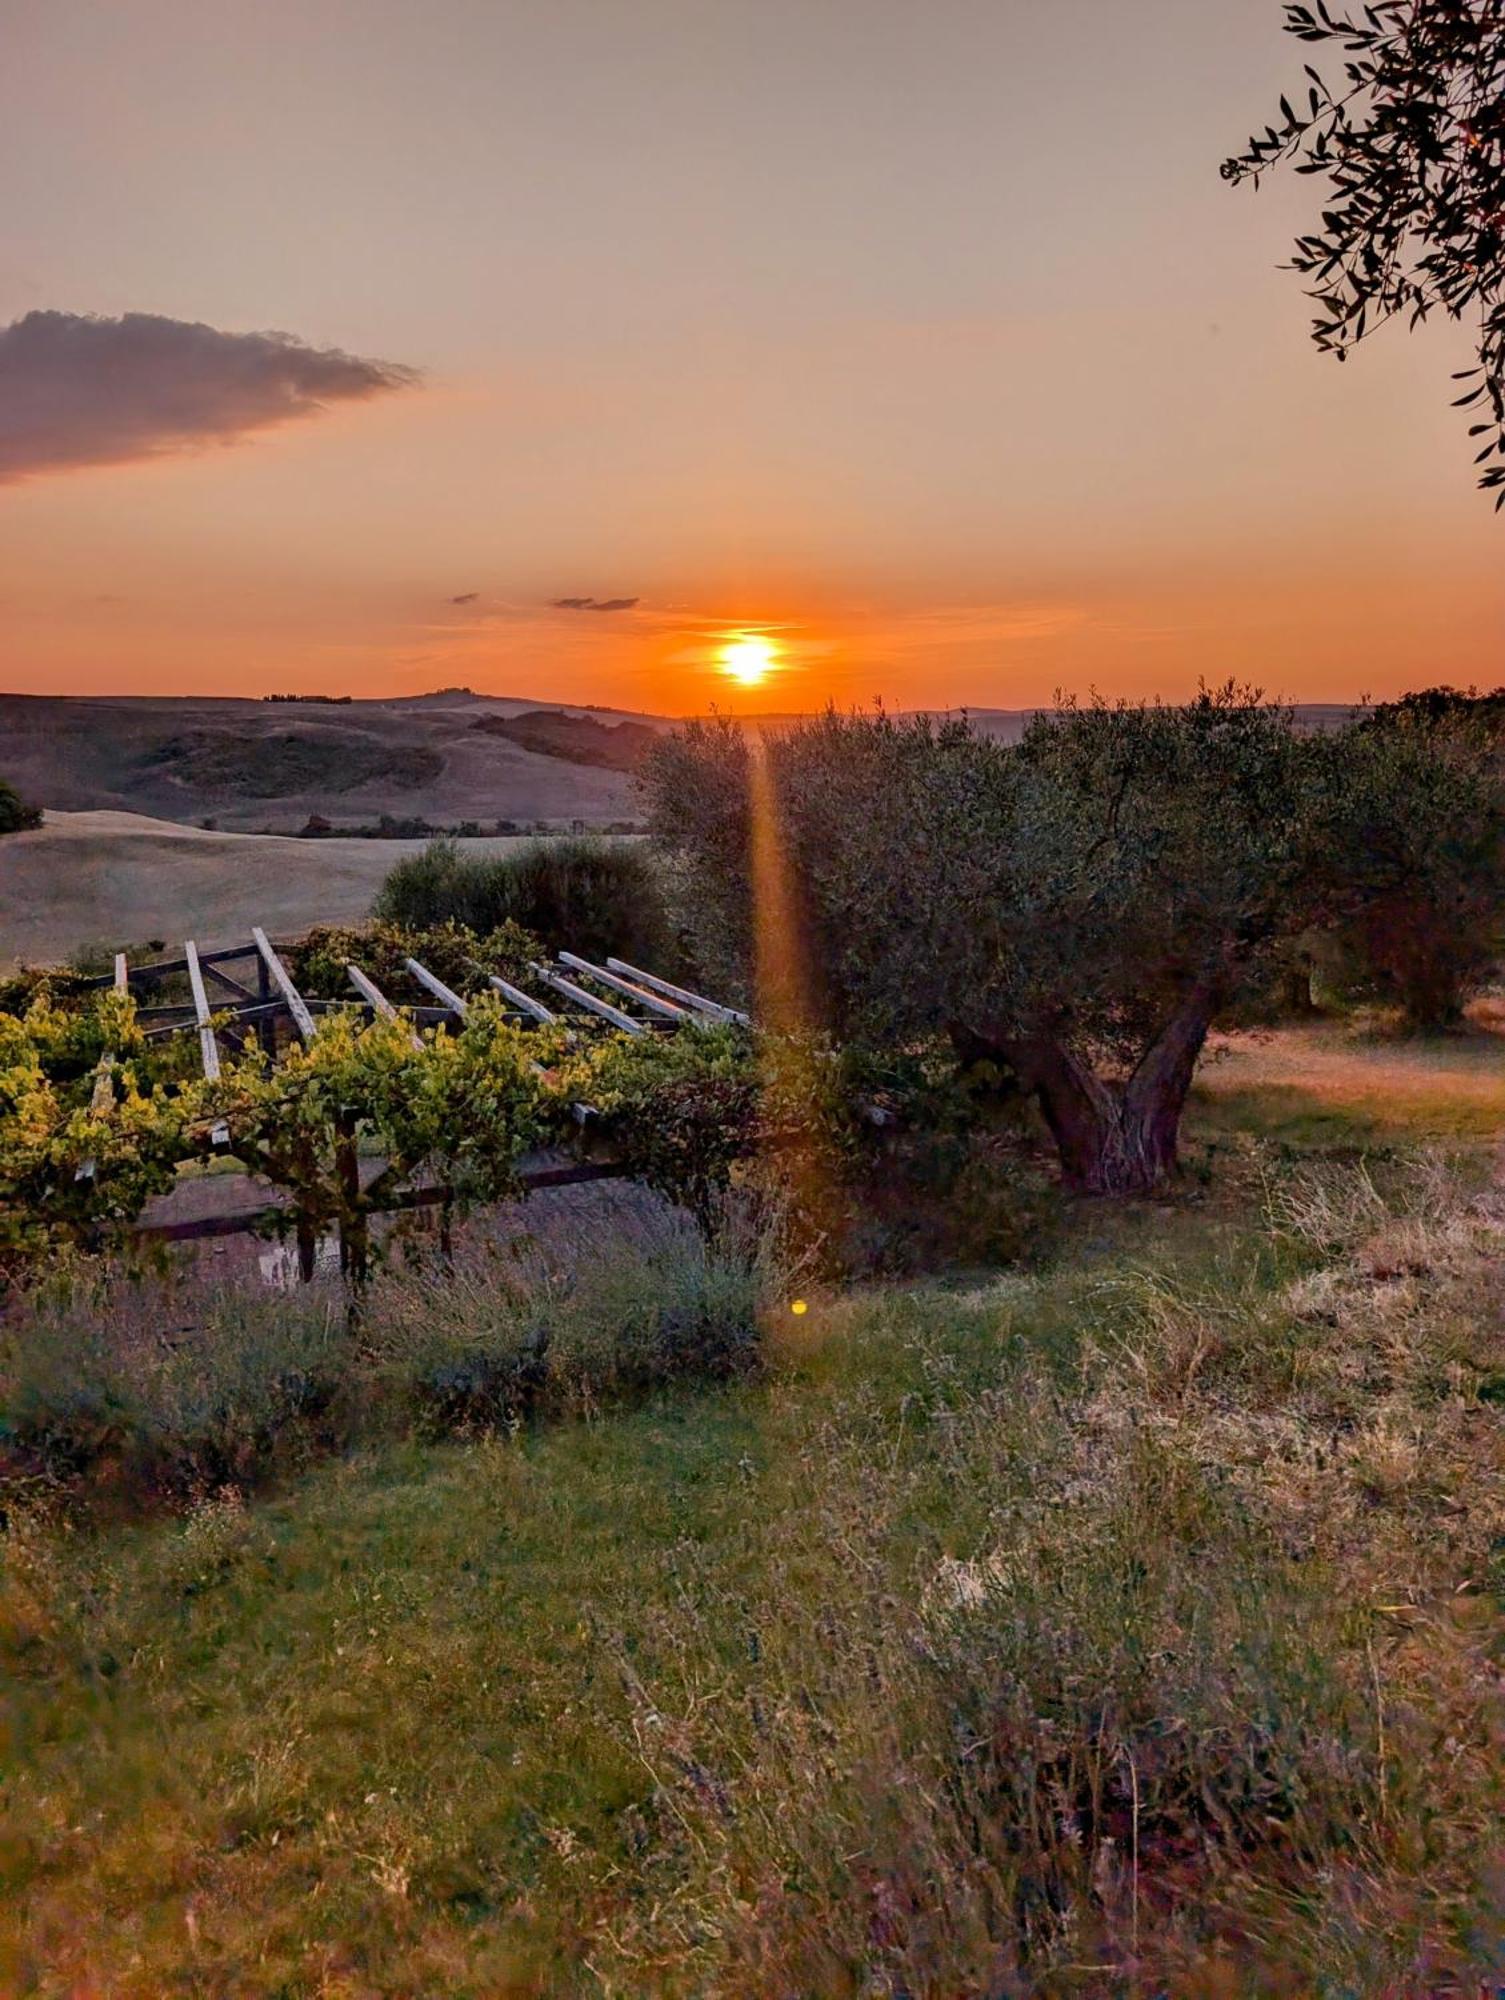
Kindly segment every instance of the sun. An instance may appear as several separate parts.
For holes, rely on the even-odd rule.
[[[763,635],[744,633],[730,639],[719,648],[719,658],[722,671],[739,685],[751,687],[760,685],[777,664],[777,648]]]

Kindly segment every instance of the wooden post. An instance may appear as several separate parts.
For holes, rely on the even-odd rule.
[[[338,1115],[337,1167],[344,1206],[339,1231],[341,1272],[357,1293],[366,1283],[369,1267],[369,1232],[367,1219],[362,1207],[355,1116],[347,1108]]]
[[[306,1284],[314,1278],[316,1265],[317,1237],[312,1221],[306,1214],[299,1212],[296,1222],[295,1234],[300,1280]]]

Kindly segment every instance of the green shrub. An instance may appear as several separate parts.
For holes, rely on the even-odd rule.
[[[653,857],[642,843],[583,837],[531,842],[513,851],[482,857],[465,856],[453,841],[440,841],[398,863],[386,878],[375,905],[377,917],[408,926],[431,926],[453,921],[483,935],[511,922],[541,937],[550,949],[571,949],[594,959],[616,954],[634,962],[662,963],[669,940],[669,928]]]
[[[31,829],[41,825],[42,815],[40,809],[24,801],[8,782],[0,779],[0,835]]]

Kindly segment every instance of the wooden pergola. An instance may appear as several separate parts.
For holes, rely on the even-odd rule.
[[[454,1032],[465,1023],[471,1003],[415,958],[405,960],[405,971],[428,999],[399,1008],[357,962],[345,964],[352,997],[322,1000],[300,994],[281,952],[261,927],[253,927],[249,943],[204,951],[187,939],[180,955],[137,964],[116,953],[113,972],[81,982],[84,990],[111,988],[138,998],[137,1017],[150,1039],[195,1033],[203,1076],[213,1082],[221,1073],[221,1044],[241,1055],[258,1045],[270,1060],[290,1040],[310,1043],[330,1016],[355,1014],[366,1020],[407,1019],[416,1045],[422,1026]],[[555,964],[530,962],[526,977],[547,999],[473,963],[471,969],[503,1001],[505,1016],[522,1029],[561,1025],[569,1035],[594,1022],[639,1037],[694,1025],[749,1024],[749,1015],[612,956],[602,963],[562,950]],[[222,1215],[141,1225],[136,1235],[165,1243],[249,1233],[287,1224],[287,1209],[263,1204]],[[518,1176],[524,1190],[564,1186],[622,1176],[616,1163],[536,1155],[524,1157]],[[385,1213],[449,1203],[453,1193],[444,1185],[395,1188],[370,1206]],[[92,1108],[103,1112],[114,1099],[117,1056],[106,1052],[94,1072]],[[210,1145],[220,1153],[234,1153],[234,1134],[222,1121],[210,1131]],[[315,1243],[299,1230],[300,1266],[305,1277],[312,1276]],[[360,1173],[351,1131],[347,1172]],[[590,1106],[575,1105],[576,1120],[584,1125],[594,1115]],[[163,989],[186,980],[186,992],[173,995]],[[93,1161],[78,1169],[80,1179],[93,1176]]]

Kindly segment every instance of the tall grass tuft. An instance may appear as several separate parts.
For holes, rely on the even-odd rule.
[[[539,935],[551,949],[568,948],[594,958],[617,954],[634,962],[663,960],[671,932],[652,854],[642,843],[588,837],[535,840],[509,852],[483,856],[465,855],[453,841],[440,840],[396,865],[384,881],[375,905],[376,916],[416,927],[454,921],[484,936],[510,920]]]
[[[53,1479],[108,1468],[122,1489],[138,1498],[206,1491],[263,1477],[293,1432],[304,1438],[315,1421],[333,1421],[334,1406],[350,1385],[344,1315],[330,1298],[311,1292],[284,1294],[230,1286],[205,1289],[111,1274],[40,1289],[21,1302],[0,1329],[0,1432],[20,1462]]]
[[[634,1229],[570,1247],[564,1258],[533,1246],[521,1252],[473,1241],[448,1262],[386,1274],[374,1296],[365,1333],[380,1382],[432,1429],[486,1427],[541,1414],[575,1413],[681,1379],[717,1380],[747,1372],[759,1358],[761,1325],[788,1287],[770,1237],[730,1225],[706,1237],[684,1217],[666,1213],[640,1218]]]

